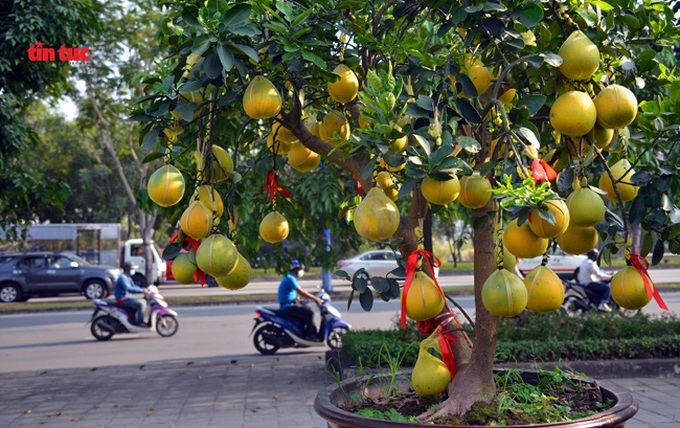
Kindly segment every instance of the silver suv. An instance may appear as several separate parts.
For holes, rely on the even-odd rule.
[[[121,269],[108,267],[92,265],[78,256],[67,254],[51,252],[31,252],[29,253],[20,253],[0,254],[0,302],[6,303],[24,301],[33,296],[54,296],[67,293],[80,293],[89,299],[104,298],[112,291],[116,280],[121,273]]]

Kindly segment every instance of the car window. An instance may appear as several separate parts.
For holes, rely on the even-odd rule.
[[[56,255],[58,256],[51,256],[49,261],[49,265],[51,269],[66,269],[70,268],[71,259],[68,258],[64,256]]]
[[[396,260],[394,253],[390,252],[389,253],[385,253],[385,260],[391,260],[389,261]]]
[[[11,261],[17,257],[18,256],[12,256],[8,255],[6,256],[0,256],[0,264],[3,264],[8,262]]]
[[[378,253],[373,253],[369,255],[369,259],[372,260],[381,261],[388,260],[388,257],[387,257],[389,253],[385,252],[376,252]]]
[[[18,263],[17,267],[21,269],[40,269],[45,268],[47,264],[45,257],[26,257],[25,259]]]

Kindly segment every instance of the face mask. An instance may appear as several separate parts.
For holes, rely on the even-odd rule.
[[[299,269],[296,276],[299,278],[302,278],[304,275],[304,270],[300,269]]]
[[[131,277],[137,272],[133,269],[129,271],[129,276],[131,276]]]

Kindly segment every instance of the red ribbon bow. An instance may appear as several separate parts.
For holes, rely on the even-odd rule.
[[[278,183],[276,177],[276,173],[272,170],[270,170],[267,175],[267,179],[265,184],[263,184],[262,188],[269,191],[269,197],[270,203],[274,201],[275,194],[276,190],[285,196],[291,197],[291,194],[282,188]]]
[[[191,247],[194,251],[196,253],[201,243],[200,241],[193,238],[187,236],[183,245],[184,250],[188,248],[186,247]],[[197,268],[194,274],[194,280],[200,282],[203,287],[206,282],[205,278],[205,274],[201,269]],[[175,232],[171,237],[169,241],[170,244],[174,243],[178,237],[178,232]]]
[[[549,181],[553,181],[557,178],[557,174],[553,168],[541,159],[536,158],[532,160],[531,171],[532,169],[532,176],[535,185],[539,182]]]
[[[406,327],[406,297],[409,291],[416,269],[416,267],[419,256],[422,256],[428,264],[432,272],[434,273],[434,267],[442,266],[440,260],[429,252],[424,250],[417,250],[408,255],[406,269],[406,280],[405,278],[403,293],[401,301],[401,326]],[[436,279],[433,277],[434,282],[443,299],[445,297]],[[433,258],[437,262],[435,266],[433,262]]]
[[[661,297],[659,293],[658,288],[654,287],[653,283],[647,271],[649,264],[646,259],[638,254],[631,254],[630,259],[632,266],[638,270],[642,277],[644,282],[645,288],[647,295],[650,299],[653,297],[661,309],[665,310],[669,310],[667,306]]]
[[[356,179],[356,178],[353,174],[353,179],[356,180],[357,184],[357,193],[360,197],[362,194],[362,185],[360,181]]]

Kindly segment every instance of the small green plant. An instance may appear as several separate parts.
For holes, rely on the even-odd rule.
[[[400,413],[394,409],[391,409],[387,411],[382,411],[371,409],[363,409],[356,412],[359,415],[375,419],[391,421],[408,422],[412,422],[419,423],[418,419],[414,416],[405,416]]]

